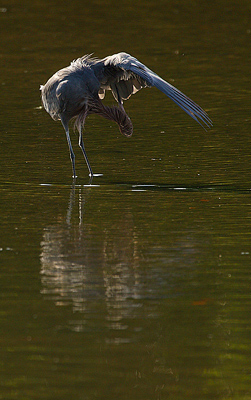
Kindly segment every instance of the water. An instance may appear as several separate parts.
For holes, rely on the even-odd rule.
[[[248,1],[222,1],[215,3],[188,1],[122,3],[101,1],[92,3],[73,1],[68,4],[57,1],[49,2],[13,1],[0,7],[1,31],[1,62],[0,217],[1,344],[0,369],[0,399],[138,399],[142,400],[185,399],[251,399],[250,341],[251,337],[250,311],[251,209],[249,70],[250,66],[250,5]],[[88,117],[85,132],[85,145],[94,173],[101,174],[89,182],[88,172],[75,135],[71,132],[76,158],[77,182],[72,182],[69,155],[63,128],[40,108],[39,88],[55,71],[81,55],[92,52],[101,57],[118,51],[128,51],[191,97],[208,112],[214,123],[213,130],[206,132],[174,104],[155,89],[142,90],[125,103],[125,107],[134,124],[134,135],[129,139],[122,137],[116,125],[97,116]]]

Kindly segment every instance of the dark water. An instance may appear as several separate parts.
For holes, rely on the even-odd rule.
[[[1,40],[0,175],[0,272],[1,294],[0,329],[0,399],[105,399],[159,399],[251,399],[251,199],[250,71],[251,5],[249,1],[161,1],[157,2],[73,1],[67,3],[56,1],[13,1],[0,5]],[[60,123],[54,123],[41,107],[39,87],[57,70],[83,54],[94,52],[102,57],[120,51],[128,51],[196,101],[208,112],[214,123],[214,128],[206,133],[181,110],[161,93],[153,89],[143,90],[126,102],[125,107],[134,124],[134,134],[130,140],[122,137],[115,125],[96,116],[88,117],[85,132],[85,145],[94,172],[104,174],[89,184],[86,165],[77,146],[77,138],[72,131],[78,177],[74,187],[71,177],[71,168],[65,136]]]

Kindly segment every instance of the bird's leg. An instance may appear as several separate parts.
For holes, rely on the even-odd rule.
[[[70,137],[69,132],[68,122],[62,117],[64,116],[60,116],[61,122],[65,130],[68,144],[69,147],[70,157],[72,164],[73,174],[73,178],[76,178],[75,163],[75,156],[72,148],[71,141]]]
[[[79,145],[82,151],[85,158],[86,163],[89,171],[89,175],[92,179],[93,176],[93,174],[87,155],[84,147],[82,131],[82,127],[80,127],[79,132]]]

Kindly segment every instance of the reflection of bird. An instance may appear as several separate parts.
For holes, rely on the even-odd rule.
[[[123,105],[123,100],[127,99],[142,88],[155,86],[170,98],[202,126],[201,120],[208,127],[213,124],[210,119],[203,109],[173,86],[165,81],[135,58],[126,53],[119,53],[100,60],[101,59],[92,58],[88,55],[73,61],[69,66],[58,71],[50,78],[44,86],[41,86],[42,101],[46,110],[54,120],[60,120],[65,130],[68,142],[73,171],[73,177],[76,177],[75,168],[75,157],[72,147],[69,132],[69,122],[73,117],[77,117],[75,124],[79,132],[79,145],[83,152],[89,171],[89,175],[94,176],[83,144],[82,131],[87,115],[95,113],[100,115],[117,123],[122,134],[128,137],[132,135],[133,129],[132,123],[125,111]],[[101,101],[105,95],[105,90],[111,90],[114,97],[118,103],[118,107],[109,107],[104,105]]]

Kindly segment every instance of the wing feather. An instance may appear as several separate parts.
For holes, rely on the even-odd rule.
[[[192,100],[172,85],[164,80],[135,58],[126,53],[120,53],[107,57],[103,60],[105,69],[109,70],[109,78],[108,82],[109,89],[111,89],[116,100],[118,101],[118,97],[125,100],[142,88],[155,86],[177,104],[182,109],[203,127],[203,123],[208,127],[212,126],[212,121],[204,110]],[[112,75],[110,68],[114,67],[114,72]]]

